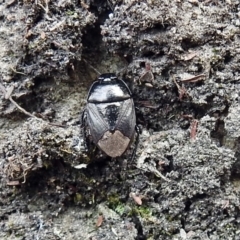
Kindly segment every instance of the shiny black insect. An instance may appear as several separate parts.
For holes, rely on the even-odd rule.
[[[86,107],[82,115],[82,124],[85,142],[88,149],[89,147],[89,137],[87,133],[87,129],[89,130],[92,141],[97,147],[110,157],[117,157],[122,155],[128,148],[134,138],[135,132],[137,132],[135,148],[132,155],[132,159],[135,154],[139,137],[139,132],[136,126],[136,117],[134,103],[132,98],[132,94],[125,82],[119,79],[112,73],[100,75],[98,79],[92,85],[88,94]]]

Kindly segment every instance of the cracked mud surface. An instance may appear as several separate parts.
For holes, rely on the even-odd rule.
[[[239,207],[240,191],[240,150],[239,97],[240,5],[238,0],[215,1],[179,0],[163,1],[152,0],[140,1],[97,1],[93,0],[77,1],[26,1],[0,1],[0,82],[1,86],[0,113],[0,239],[163,239],[239,239],[240,211]],[[100,154],[86,154],[83,149],[80,117],[85,105],[88,89],[98,75],[96,70],[102,73],[113,72],[125,80],[133,92],[138,124],[142,131],[135,161],[129,162],[134,145],[122,157],[113,160]],[[32,117],[27,116],[19,108],[24,108]]]

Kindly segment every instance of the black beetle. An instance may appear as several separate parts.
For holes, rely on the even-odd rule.
[[[132,155],[132,159],[136,152],[139,136],[139,132],[136,123],[136,117],[134,104],[131,91],[123,80],[118,79],[113,73],[101,74],[98,79],[91,85],[87,98],[87,104],[82,116],[82,126],[84,129],[84,139],[87,144],[87,136],[86,129],[88,128],[94,144],[107,155],[114,158],[122,155],[128,148],[134,137],[136,130],[137,134],[135,148]]]

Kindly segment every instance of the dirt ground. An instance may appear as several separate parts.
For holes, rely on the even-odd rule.
[[[93,240],[134,239],[138,240],[169,239],[179,240],[192,239],[240,239],[240,105],[239,101],[240,79],[240,0],[140,0],[81,0],[38,0],[32,1],[0,0],[0,191],[0,240],[27,240],[86,239]],[[100,73],[115,73],[120,78],[124,79],[132,90],[136,109],[137,123],[141,129],[140,142],[134,162],[129,160],[135,144],[123,155],[115,160],[93,151],[88,153],[84,150],[80,116],[84,109],[89,87]]]

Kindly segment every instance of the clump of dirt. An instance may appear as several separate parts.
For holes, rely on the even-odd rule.
[[[239,235],[239,132],[239,61],[240,5],[237,0],[215,1],[157,1],[153,0],[139,1],[64,1],[7,1],[0,5],[0,47],[0,67],[1,71],[0,86],[1,95],[0,104],[0,200],[1,210],[0,239],[6,239],[166,239],[229,239]],[[99,73],[114,72],[126,81],[132,90],[137,114],[137,121],[142,131],[136,157],[133,163],[129,161],[134,145],[119,159],[110,159],[103,155],[87,154],[84,149],[81,127],[81,113],[84,109],[88,88]]]

